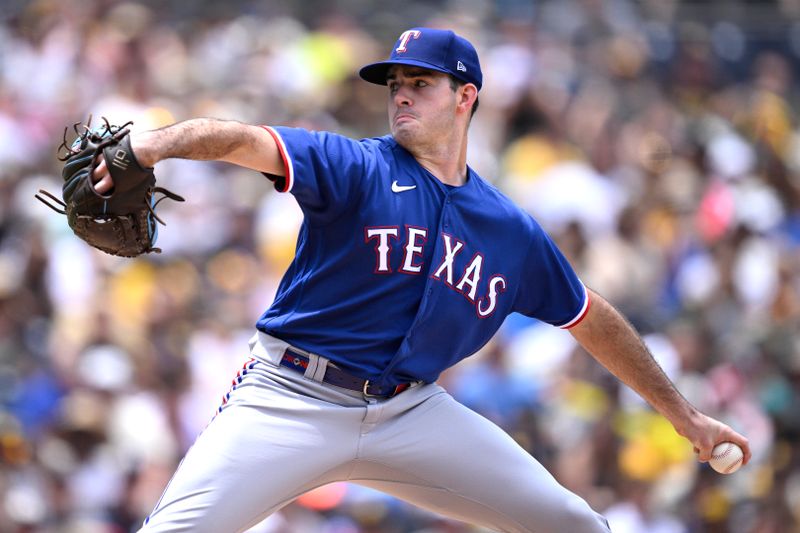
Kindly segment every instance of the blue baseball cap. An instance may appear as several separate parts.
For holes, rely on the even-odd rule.
[[[480,91],[482,84],[482,74],[476,50],[469,41],[449,30],[417,27],[403,32],[396,42],[388,60],[369,64],[360,69],[359,74],[366,81],[381,85],[387,85],[386,75],[392,65],[410,65],[446,73],[468,83],[473,83]]]

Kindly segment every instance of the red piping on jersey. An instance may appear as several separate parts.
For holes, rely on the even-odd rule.
[[[591,300],[588,291],[586,293],[586,302],[585,307],[576,318],[564,325],[559,327],[563,329],[570,329],[580,323],[586,316],[591,306]]]
[[[291,190],[293,183],[293,169],[286,153],[286,149],[280,136],[271,128],[264,125],[259,126],[264,129],[273,137],[283,161],[286,174],[285,179],[285,187],[278,192],[287,192]]]

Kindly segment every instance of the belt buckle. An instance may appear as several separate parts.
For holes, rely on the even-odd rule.
[[[364,384],[362,388],[362,394],[365,399],[376,398],[380,397],[379,395],[375,395],[368,393],[367,388],[368,390],[370,380],[368,379],[364,381]]]

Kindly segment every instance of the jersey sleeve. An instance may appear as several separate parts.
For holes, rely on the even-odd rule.
[[[334,219],[352,204],[358,195],[364,174],[368,156],[361,143],[343,136],[327,132],[315,132],[299,128],[262,126],[276,140],[286,171],[286,177],[264,174],[274,182],[276,189],[280,192],[290,192],[297,200],[306,217],[315,223],[323,223]]]
[[[536,222],[531,219],[533,233],[532,238],[523,267],[524,288],[517,296],[515,311],[565,329],[573,327],[585,317],[590,305],[589,293],[567,260],[549,236]]]

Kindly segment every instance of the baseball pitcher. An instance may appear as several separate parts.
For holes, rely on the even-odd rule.
[[[435,382],[442,371],[484,347],[510,313],[517,312],[567,330],[604,366],[648,400],[697,449],[700,461],[707,461],[715,445],[728,440],[743,447],[746,462],[751,456],[747,440],[729,427],[695,410],[672,385],[626,320],[601,296],[584,286],[553,241],[530,216],[466,165],[467,133],[482,84],[481,66],[474,46],[451,31],[416,27],[400,34],[388,60],[364,66],[359,75],[368,82],[386,86],[390,135],[357,141],[334,133],[206,119],[191,120],[131,136],[130,148],[145,169],[168,157],[226,161],[262,172],[282,192],[294,195],[304,214],[294,259],[284,276],[274,301],[257,321],[249,356],[215,417],[187,453],[141,531],[151,532],[219,532],[244,530],[313,488],[340,480],[366,485],[456,519],[507,532],[608,532],[607,520],[563,486],[499,427],[459,404]],[[102,155],[91,175],[99,195],[114,189],[114,179]]]

